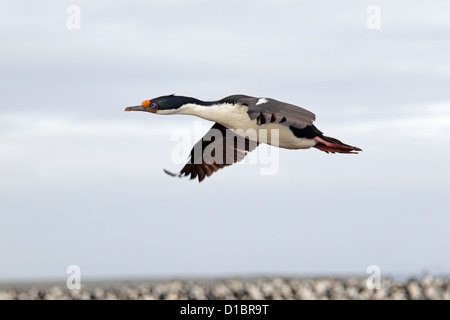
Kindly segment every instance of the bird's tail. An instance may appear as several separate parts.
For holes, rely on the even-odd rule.
[[[355,154],[359,153],[356,151],[362,151],[360,148],[348,145],[343,143],[337,139],[321,135],[314,138],[312,138],[318,142],[314,147],[320,150],[329,153],[327,152],[336,153],[351,153]]]

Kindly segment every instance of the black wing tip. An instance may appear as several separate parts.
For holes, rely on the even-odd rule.
[[[184,177],[189,176],[189,174],[183,174],[182,172],[178,173],[174,173],[169,171],[168,170],[163,168],[163,171],[170,176],[173,177],[183,178]],[[195,174],[191,174],[189,180],[193,180],[197,178],[198,178],[199,183],[203,181],[206,176],[202,177],[199,175]]]
[[[174,173],[171,172],[166,169],[163,169],[164,172],[169,175],[173,177],[180,176],[180,174]]]

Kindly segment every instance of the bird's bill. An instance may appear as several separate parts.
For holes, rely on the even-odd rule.
[[[154,113],[156,113],[156,109],[152,108],[147,105],[140,105],[136,106],[129,106],[125,108],[125,111],[144,111]]]
[[[145,100],[140,104],[142,105],[134,106],[130,106],[125,108],[125,111],[144,111],[154,113],[158,112],[157,111],[158,107],[156,103],[151,103],[151,101],[149,100]]]
[[[141,105],[137,105],[139,106],[129,106],[125,108],[125,111],[147,111],[147,108]]]

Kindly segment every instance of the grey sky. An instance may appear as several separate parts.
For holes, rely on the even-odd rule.
[[[103,1],[51,2],[3,1],[0,5],[0,189],[0,280],[65,278],[67,265],[80,265],[84,278],[125,278],[192,275],[203,276],[272,274],[301,275],[364,274],[368,265],[378,264],[384,274],[450,273],[449,155],[450,123],[450,4],[444,0],[413,4],[408,1],[218,1]],[[171,163],[173,131],[182,128],[193,132],[196,118],[187,116],[159,116],[141,113],[124,113],[124,107],[170,92],[212,101],[234,93],[274,98],[306,107],[317,115],[316,126],[327,134],[364,149],[360,155],[331,155],[314,150],[298,151],[280,150],[280,168],[277,175],[261,176],[258,165],[243,164],[227,168],[200,184],[166,176],[161,168],[177,171],[181,166]],[[67,7],[73,3],[81,8],[81,30],[66,29]],[[381,30],[367,29],[367,6],[375,4],[381,9]]]

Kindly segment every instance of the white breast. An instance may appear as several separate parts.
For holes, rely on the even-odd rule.
[[[276,139],[272,139],[273,130],[278,130],[279,143],[279,147],[290,149],[304,149],[312,147],[317,143],[315,140],[303,138],[297,138],[287,126],[276,124],[265,124],[258,126],[255,119],[251,120],[248,115],[248,107],[243,105],[226,103],[209,106],[203,106],[195,104],[186,104],[177,109],[176,112],[170,112],[170,113],[194,115],[208,120],[216,122],[230,129],[247,131],[249,129],[257,131],[258,136],[264,136],[267,132],[267,144],[276,144]],[[266,133],[261,133],[262,128],[266,130]],[[160,114],[166,113],[158,111]]]

